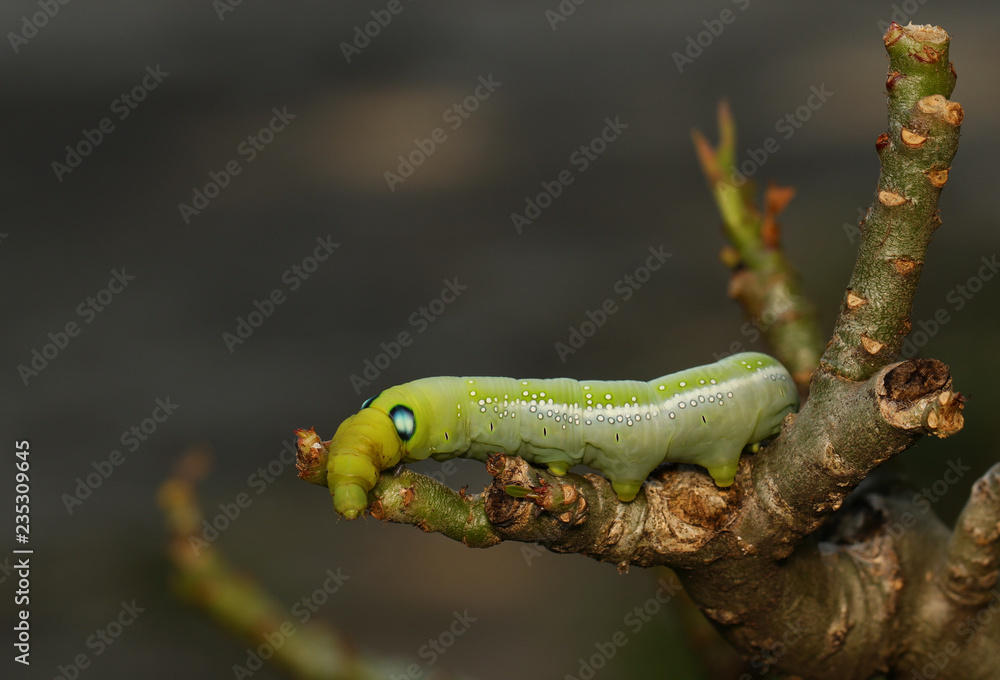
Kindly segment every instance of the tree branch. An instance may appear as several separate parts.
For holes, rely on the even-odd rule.
[[[695,142],[733,246],[723,257],[734,270],[731,290],[753,318],[773,317],[764,332],[802,385],[811,374],[809,397],[798,414],[787,417],[777,438],[755,455],[742,457],[734,486],[720,490],[699,470],[685,465],[665,465],[651,475],[634,501],[621,503],[605,478],[591,474],[556,477],[515,457],[493,456],[488,465],[494,481],[480,496],[468,496],[410,472],[384,475],[370,497],[379,518],[413,524],[482,547],[504,540],[537,542],[556,552],[577,552],[627,568],[631,564],[672,566],[693,600],[735,647],[764,666],[813,679],[867,679],[882,672],[898,679],[917,673],[946,680],[993,677],[1000,648],[1000,627],[975,627],[987,614],[1000,613],[997,572],[1000,561],[1000,466],[978,482],[953,536],[930,511],[930,503],[900,484],[865,480],[872,471],[928,433],[942,438],[961,430],[963,402],[944,363],[928,358],[892,364],[909,329],[908,317],[931,235],[938,225],[937,201],[957,145],[962,106],[949,100],[955,76],[947,58],[949,36],[938,27],[892,25],[884,39],[889,56],[889,131],[877,141],[882,167],[876,198],[866,217],[857,261],[831,343],[822,356],[814,316],[780,247],[776,216],[791,197],[787,190],[769,189],[763,218],[754,208],[751,189],[738,182],[734,166],[735,130],[727,109],[720,109],[721,142],[715,150],[695,132]],[[313,433],[300,434],[300,477],[324,485],[326,445]]]
[[[958,103],[949,101],[957,76],[948,59],[949,37],[941,27],[911,26],[904,28],[894,23],[883,37],[890,62],[886,85],[888,96],[888,132],[879,135],[876,144],[882,167],[875,198],[861,226],[862,243],[831,342],[820,362],[826,369],[852,380],[863,380],[898,355],[911,326],[909,316],[930,240],[941,222],[937,215],[938,198],[947,181],[951,162],[957,149],[963,110]]]

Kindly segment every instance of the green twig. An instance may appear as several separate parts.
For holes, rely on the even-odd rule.
[[[795,193],[790,187],[769,186],[765,192],[763,214],[756,208],[754,184],[738,173],[735,162],[736,142],[735,124],[727,104],[723,100],[718,111],[720,142],[714,149],[698,130],[691,133],[703,172],[708,180],[723,221],[723,229],[731,246],[723,250],[722,259],[733,270],[728,294],[740,302],[753,324],[762,331],[775,354],[789,369],[800,388],[806,387],[822,353],[823,345],[814,309],[803,293],[798,275],[782,251],[777,218]]]
[[[957,149],[963,113],[961,105],[949,100],[957,77],[948,59],[949,35],[938,27],[893,25],[883,37],[890,61],[886,85],[888,96],[888,130],[875,141],[882,167],[874,200],[862,224],[862,241],[854,270],[846,292],[832,340],[820,363],[835,374],[853,380],[863,380],[897,357],[911,326],[909,316],[930,240],[940,223],[937,213],[939,196],[948,179],[951,162]]]

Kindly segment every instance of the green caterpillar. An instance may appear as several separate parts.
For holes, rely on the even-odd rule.
[[[798,408],[798,393],[787,370],[777,360],[760,353],[741,353],[710,364],[681,371],[648,382],[557,379],[518,379],[485,377],[439,377],[422,379],[389,388],[364,402],[360,411],[343,422],[331,440],[327,464],[328,482],[337,512],[351,520],[367,508],[367,493],[374,487],[380,472],[402,462],[463,457],[485,461],[490,453],[517,454],[532,463],[546,465],[553,474],[562,475],[577,464],[585,464],[607,476],[621,501],[632,501],[648,474],[663,462],[693,463],[706,468],[719,486],[732,485],[742,449],[776,434],[784,417]]]

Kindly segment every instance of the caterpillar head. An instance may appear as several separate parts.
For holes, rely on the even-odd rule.
[[[353,519],[362,514],[367,506],[367,495],[377,481],[380,471],[390,468],[405,459],[412,460],[426,458],[425,447],[421,444],[426,428],[417,428],[417,417],[409,395],[397,394],[398,388],[393,388],[365,401],[360,411],[343,422],[331,440],[327,465],[327,480],[337,512],[348,519]]]
[[[360,412],[347,418],[339,427],[331,441],[327,463],[327,483],[332,495],[336,511],[348,519],[353,519],[362,514],[367,506],[367,494],[374,486],[381,471],[399,463],[403,456],[403,444],[391,417],[383,411],[375,408],[363,408]]]

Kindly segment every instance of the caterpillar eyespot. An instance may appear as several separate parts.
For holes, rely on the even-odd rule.
[[[343,422],[331,442],[327,464],[328,482],[337,512],[352,520],[367,508],[367,493],[373,488],[380,472],[402,462],[463,457],[486,461],[489,454],[500,452],[518,455],[531,463],[547,465],[552,474],[561,475],[577,464],[585,464],[607,476],[621,501],[632,501],[648,474],[663,462],[693,463],[706,468],[719,487],[732,485],[741,451],[777,433],[784,416],[798,409],[798,392],[787,370],[773,358],[760,353],[745,353],[648,381],[578,381],[566,378],[527,380],[485,377],[430,377],[392,387],[365,401],[360,411]]]
[[[416,429],[416,421],[413,411],[409,407],[402,405],[398,405],[389,410],[389,415],[400,439],[405,442],[411,439]],[[447,438],[447,432],[444,437]]]

